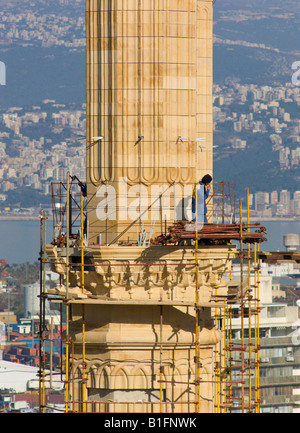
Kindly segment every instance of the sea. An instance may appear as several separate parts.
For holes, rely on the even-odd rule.
[[[9,265],[27,263],[25,262],[33,263],[38,261],[40,249],[40,222],[38,218],[35,220],[16,220],[10,221],[4,220],[0,220],[0,231],[1,235],[0,246],[0,259],[6,259]],[[261,244],[260,251],[285,251],[283,240],[285,234],[294,233],[300,235],[300,221],[263,221],[259,223],[266,228],[266,235],[267,241]],[[49,219],[45,229],[46,242],[49,243],[53,240],[53,227]]]
[[[0,241],[0,259],[7,260],[8,265],[21,264],[28,262],[33,263],[38,262],[40,255],[41,233],[40,220],[37,216],[37,220],[0,220],[0,232],[1,236]],[[53,228],[52,224],[46,224],[45,236],[47,243],[53,241]]]

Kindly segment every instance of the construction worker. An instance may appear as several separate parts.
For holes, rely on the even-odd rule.
[[[197,194],[197,219],[198,223],[206,223],[208,222],[207,217],[207,210],[206,201],[208,197],[210,192],[212,179],[211,175],[207,174],[199,181],[199,183],[200,187]],[[192,203],[192,209],[193,221],[195,221],[195,193],[193,194]]]

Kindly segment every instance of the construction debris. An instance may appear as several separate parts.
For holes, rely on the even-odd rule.
[[[266,233],[266,228],[257,223],[251,224],[242,224],[242,231],[240,224],[210,224],[206,223],[198,227],[198,240],[220,241],[226,243],[233,240],[241,241],[245,243],[260,243],[268,240],[264,236]],[[196,228],[195,223],[192,223],[184,221],[180,221],[169,227],[168,228],[168,234],[163,234],[151,240],[151,245],[160,245],[175,244],[187,240],[194,240],[196,237]]]

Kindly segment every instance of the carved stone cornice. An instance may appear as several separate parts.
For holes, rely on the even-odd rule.
[[[106,297],[110,299],[129,300],[180,301],[195,302],[196,269],[195,264],[195,251],[193,247],[161,246],[156,247],[112,246],[91,246],[85,248],[84,285],[85,289],[84,296]],[[218,288],[223,299],[226,299],[228,289],[222,278],[223,274],[230,271],[233,247],[223,247],[216,247],[202,248],[198,254],[198,270],[199,302],[213,302]],[[82,296],[82,269],[78,260],[80,256],[80,249],[71,249],[69,260],[69,296]],[[46,248],[52,270],[60,274],[63,280],[62,293],[65,289],[66,261],[66,251],[51,245]]]

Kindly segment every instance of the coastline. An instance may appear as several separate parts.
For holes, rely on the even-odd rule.
[[[300,222],[300,219],[298,218],[290,218],[272,217],[274,218],[266,217],[252,217],[253,220],[254,218],[260,221],[277,222]],[[251,220],[251,217],[250,218]]]
[[[34,215],[22,215],[24,216],[16,215],[0,215],[0,221],[36,221],[40,220],[40,214],[36,214]],[[47,217],[52,217],[52,215],[47,215]]]
[[[0,220],[3,221],[35,221],[39,219],[40,219],[40,215],[24,216],[16,216],[0,215]]]
[[[4,214],[0,215],[0,220],[2,239],[0,246],[0,258],[7,260],[9,265],[14,264],[19,264],[29,262],[36,262],[40,245],[40,215],[36,213],[29,215],[12,215]],[[261,219],[257,217],[251,217],[251,223],[257,222],[266,228],[266,240],[261,247],[261,251],[281,251],[284,249],[283,238],[285,234],[292,233],[300,234],[300,221],[289,218],[267,218]],[[51,221],[47,225],[47,242],[53,241],[53,229]]]

